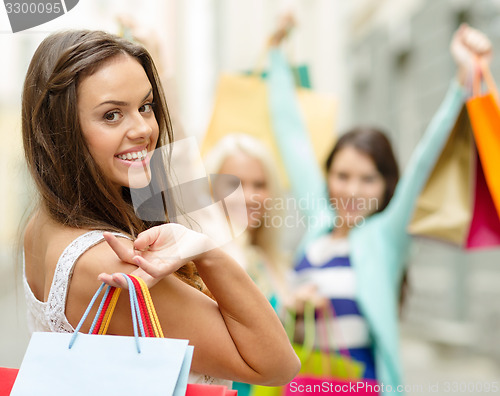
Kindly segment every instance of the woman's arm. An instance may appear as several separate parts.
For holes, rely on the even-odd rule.
[[[282,385],[291,380],[298,370],[300,365],[281,324],[270,305],[242,268],[221,250],[210,245],[207,237],[176,224],[170,224],[159,227],[155,227],[141,234],[133,246],[131,241],[119,241],[107,233],[106,238],[116,252],[107,244],[100,244],[86,252],[77,263],[71,285],[67,306],[67,316],[73,326],[77,323],[97,286],[96,278],[99,273],[133,272],[142,276],[151,288],[151,294],[164,331],[167,337],[188,339],[195,348],[192,366],[193,370],[216,377],[264,385]],[[200,275],[214,297],[216,302],[171,274],[189,259],[193,260]],[[128,299],[120,298],[109,328],[109,334],[133,335]],[[120,276],[101,275],[100,279],[117,286],[122,286]],[[130,264],[135,253],[146,248],[138,262],[141,268]]]
[[[462,87],[466,76],[473,66],[475,58],[483,58],[487,63],[491,57],[492,48],[489,39],[480,32],[463,24],[455,33],[450,46],[451,52],[458,67],[457,81],[452,83],[443,102],[427,128],[425,133],[414,152],[398,185],[393,198],[384,213],[384,217],[390,222],[390,230],[395,235],[403,235],[412,217],[416,201],[452,130],[453,126],[464,103],[465,93]]]
[[[413,215],[415,203],[439,156],[443,149],[464,102],[464,91],[457,81],[453,81],[450,86],[443,102],[427,128],[423,136],[414,151],[398,184],[393,197],[382,215],[390,225],[389,229],[395,236],[406,235],[406,230]]]
[[[308,223],[308,231],[302,243],[306,244],[331,227],[335,215],[333,209],[329,205],[325,180],[316,160],[314,152],[299,106],[296,95],[296,90],[292,73],[283,55],[279,49],[270,49],[270,68],[267,82],[273,132],[290,181],[294,198],[299,202],[302,214],[306,215],[306,219]]]

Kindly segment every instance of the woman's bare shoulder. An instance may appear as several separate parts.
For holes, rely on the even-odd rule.
[[[89,230],[83,229],[78,229],[65,226],[54,221],[42,210],[38,210],[32,216],[28,222],[24,232],[23,245],[25,260],[25,265],[26,277],[31,288],[37,298],[42,301],[46,301],[49,291],[55,269],[60,256],[64,250],[72,241]]]
[[[68,245],[80,236],[90,231],[90,230],[82,228],[75,228],[66,226],[62,224],[58,224],[43,213],[37,213],[29,222],[25,232],[24,241],[25,253],[32,249],[38,252],[46,252],[42,256],[46,265],[51,266],[55,266],[61,254]]]
[[[136,266],[121,261],[107,243],[103,240],[102,242],[94,245],[85,251],[78,259],[75,264],[69,288],[66,309],[66,316],[70,322],[74,327],[82,315],[87,305],[100,284],[98,279],[98,275],[103,272],[110,273],[122,272],[129,273],[136,269]],[[133,248],[132,241],[123,238],[122,243],[129,245],[131,249]]]

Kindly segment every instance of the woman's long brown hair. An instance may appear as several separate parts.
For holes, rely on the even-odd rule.
[[[127,55],[137,60],[143,67],[151,84],[155,103],[154,113],[160,129],[157,148],[173,141],[171,122],[159,77],[151,57],[144,47],[101,31],[78,30],[52,34],[43,41],[35,52],[28,69],[22,96],[22,129],[24,150],[27,163],[40,195],[41,203],[53,220],[68,227],[126,232],[133,237],[159,222],[143,221],[136,213],[132,205],[128,188],[124,187],[118,192],[96,164],[89,151],[80,127],[77,108],[77,93],[79,81],[95,72],[105,61],[120,55]],[[201,286],[192,263],[177,271],[181,278],[194,286]],[[152,173],[158,179],[165,178],[165,166],[162,172]],[[163,222],[168,222],[168,216],[166,212]]]

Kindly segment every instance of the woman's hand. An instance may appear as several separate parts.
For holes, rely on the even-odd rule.
[[[120,241],[112,233],[103,233],[106,241],[122,261],[139,266],[132,274],[144,279],[149,288],[165,277],[176,271],[188,262],[196,259],[216,247],[213,241],[203,234],[190,230],[179,224],[170,223],[154,227],[141,233],[134,242],[134,249],[132,250]],[[116,287],[127,288],[127,282],[118,274],[100,274],[98,279],[103,282]]]
[[[152,292],[160,322],[165,322],[164,330],[174,338],[188,338],[198,351],[193,360],[193,370],[217,377],[230,378],[244,382],[272,386],[280,386],[290,381],[300,369],[300,363],[289,342],[283,327],[270,304],[241,266],[204,235],[190,230],[178,224],[164,224],[142,232],[133,243],[133,248],[109,233],[104,234],[106,241],[122,262],[133,263],[139,267],[132,273],[142,277],[150,287],[158,283]],[[196,264],[199,275],[213,296],[213,300],[174,276],[168,276],[191,260]],[[100,274],[99,279],[110,285],[123,288],[127,287],[121,275]],[[129,312],[117,307],[122,323],[116,323],[110,331],[121,334],[123,324],[130,321]],[[108,248],[104,246],[108,256],[113,257]]]
[[[296,21],[292,12],[287,12],[282,16],[277,29],[271,36],[269,40],[269,47],[276,47],[280,45],[284,39],[288,36],[290,32],[296,25]]]
[[[489,66],[492,55],[492,46],[491,42],[485,34],[471,27],[466,24],[462,24],[459,29],[455,32],[450,47],[452,55],[458,68],[458,78],[461,84],[465,84],[467,75],[473,68],[477,59]]]
[[[329,299],[319,294],[317,286],[313,284],[306,284],[297,288],[289,300],[285,302],[285,306],[290,309],[295,311],[297,314],[302,315],[304,312],[306,304],[311,304],[315,310],[323,310],[329,306]]]

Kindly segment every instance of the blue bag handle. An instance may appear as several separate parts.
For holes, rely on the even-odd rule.
[[[134,284],[127,274],[121,273],[128,283],[131,312],[136,348],[138,353],[141,353],[138,332],[138,327],[139,327],[142,337],[145,337],[145,332],[144,325],[140,313],[140,309],[137,297],[137,291]],[[69,349],[71,349],[75,342],[78,334],[90,311],[98,297],[106,285],[104,282],[99,288],[94,295],[75,330],[69,344]],[[102,311],[106,297],[109,293],[111,286],[108,285],[90,329],[88,334],[91,334]]]

